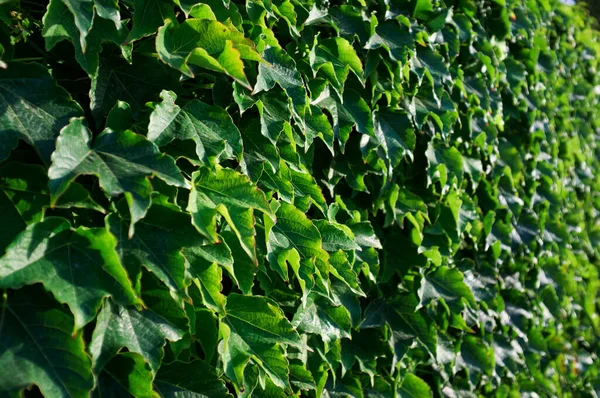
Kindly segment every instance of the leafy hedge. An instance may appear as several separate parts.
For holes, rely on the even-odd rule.
[[[3,292],[0,325],[0,396],[38,389],[44,396],[225,396],[256,397],[597,396],[600,392],[599,249],[600,245],[599,78],[600,36],[589,28],[586,13],[553,0],[316,0],[50,0],[1,0],[0,5],[0,215],[0,288]]]

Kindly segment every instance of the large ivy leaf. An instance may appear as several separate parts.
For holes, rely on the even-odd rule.
[[[390,299],[380,299],[376,300],[369,305],[365,311],[365,318],[360,328],[368,328],[380,326],[386,324],[391,328],[390,344],[394,350],[394,362],[400,361],[406,354],[415,339],[431,353],[435,353],[436,345],[436,336],[431,323],[417,310],[418,301],[415,295],[408,295],[400,296]]]
[[[92,394],[96,397],[128,397],[132,396],[139,397],[153,397],[152,384],[152,373],[148,364],[141,355],[130,352],[118,354],[110,360],[97,377],[97,383],[96,388]]]
[[[462,274],[459,270],[443,266],[430,273],[425,275],[421,281],[421,285],[418,291],[418,295],[420,300],[420,305],[426,305],[433,300],[442,298],[448,305],[452,305],[464,298],[474,309],[476,305],[473,294],[468,286],[465,282]]]
[[[125,347],[131,352],[141,354],[150,365],[152,372],[156,374],[162,359],[165,340],[176,341],[182,338],[185,332],[152,310],[144,310],[140,311],[133,307],[120,306],[109,300],[104,303],[103,308],[98,317],[89,348],[92,358],[93,368],[95,372],[101,371],[109,361],[121,348]]]
[[[320,72],[333,86],[342,95],[344,84],[350,71],[354,73],[360,81],[364,81],[362,63],[351,44],[346,40],[340,37],[336,37],[318,41],[311,51],[310,58],[311,65],[316,75]]]
[[[303,120],[306,111],[307,101],[306,90],[302,79],[296,68],[296,63],[283,49],[275,47],[269,47],[263,51],[262,56],[265,62],[259,65],[259,72],[253,94],[270,90],[274,87],[276,83],[283,89],[291,100],[296,114]]]
[[[299,330],[306,333],[311,333],[320,335],[324,342],[328,343],[343,338],[350,338],[351,320],[347,309],[342,305],[334,306],[328,300],[310,295],[305,305],[299,308],[291,323]]]
[[[193,224],[200,232],[215,242],[219,241],[216,228],[216,220],[217,214],[221,214],[235,233],[247,254],[256,262],[256,251],[254,209],[259,210],[271,216],[272,212],[263,192],[256,187],[244,176],[233,170],[219,167],[214,174],[207,169],[203,169],[193,174],[192,179],[193,184],[189,199],[188,210],[192,215]]]
[[[8,248],[6,253],[0,260],[0,288],[18,288],[24,285],[40,283],[60,302],[68,305],[75,318],[75,329],[79,329],[94,319],[104,297],[111,296],[118,302],[124,304],[137,304],[141,302],[136,296],[126,273],[120,263],[115,249],[116,241],[105,229],[80,227],[74,230],[70,226],[67,220],[55,217],[48,217],[44,221],[30,225]]]
[[[231,397],[223,381],[217,375],[215,369],[206,363],[200,360],[196,360],[189,363],[177,361],[162,366],[156,376],[154,383],[155,388],[161,397],[182,396],[215,397]]]
[[[268,255],[266,255],[272,267],[281,275],[284,280],[288,280],[288,258],[294,251],[300,259],[313,259],[322,276],[327,277],[329,268],[328,263],[329,255],[323,248],[321,235],[319,231],[303,212],[286,203],[281,203],[279,208],[276,213],[276,218],[277,222],[273,224],[270,220],[265,219],[265,223]]]
[[[73,317],[38,287],[27,287],[4,295],[1,306],[0,325],[0,366],[5,370],[13,370],[0,372],[0,392],[9,396],[20,395],[19,391],[35,384],[46,397],[88,397],[94,384],[89,357],[86,352],[82,333],[72,335],[74,324]]]
[[[373,120],[375,134],[379,143],[383,148],[387,155],[390,166],[393,167],[398,166],[405,156],[412,160],[416,140],[412,124],[405,113],[389,113],[378,113],[374,115]]]
[[[238,129],[227,112],[221,108],[209,105],[197,100],[190,101],[182,108],[175,104],[176,94],[167,90],[161,93],[162,102],[156,106],[150,117],[150,122],[147,135],[148,139],[160,147],[169,143],[175,139],[183,140],[192,139],[196,144],[196,152],[199,159],[206,163],[210,163],[220,160],[221,156],[224,158],[241,157],[242,151],[242,140]]]
[[[131,220],[129,235],[133,236],[134,224],[144,217],[150,206],[150,194],[152,190],[148,177],[155,175],[170,185],[184,187],[188,185],[181,175],[172,158],[160,152],[156,146],[143,137],[127,130],[119,131],[106,130],[96,138],[92,144],[91,133],[82,119],[72,119],[70,124],[62,130],[57,142],[57,149],[52,156],[52,164],[48,172],[50,189],[55,201],[78,175],[92,174],[98,177],[100,185],[107,194],[116,195],[124,193],[130,208]]]
[[[204,257],[203,253],[199,253],[198,248],[189,248],[184,250],[184,255],[189,263],[189,272],[198,282],[198,287],[200,291],[204,305],[208,308],[218,313],[225,313],[225,307],[226,297],[221,293],[222,287],[222,271],[216,262],[207,261]]]
[[[4,215],[6,222],[5,227],[0,230],[0,252],[4,250],[29,224],[41,221],[51,201],[46,171],[42,166],[17,162],[8,162],[0,166],[0,211]],[[70,186],[67,191],[54,206],[58,208],[83,208],[96,210],[104,213],[104,209],[91,199],[89,193],[82,185],[74,183]]]
[[[124,60],[109,58],[101,58],[97,74],[93,77],[90,92],[90,107],[97,127],[102,126],[102,122],[118,101],[125,101],[130,105],[132,114],[135,118],[143,111],[146,102],[158,100],[158,95],[163,90],[176,90],[179,86],[178,81],[180,74],[176,71],[153,58],[142,54],[136,54],[130,65]]]
[[[227,299],[226,314],[221,323],[221,332],[223,339],[219,346],[219,351],[224,362],[225,372],[239,391],[245,389],[244,376],[244,368],[252,357],[277,386],[290,390],[290,386],[288,378],[289,370],[288,362],[284,354],[283,344],[299,348],[303,347],[300,337],[286,318],[280,308],[266,298],[255,296],[246,296],[235,294],[230,294]]]
[[[173,0],[133,0],[134,9],[133,16],[133,27],[127,38],[127,42],[131,42],[155,33],[158,28],[168,19],[175,19],[174,4]]]
[[[401,384],[396,392],[396,397],[404,398],[423,397],[433,397],[433,393],[431,389],[427,383],[423,380],[417,376],[413,374],[407,374],[403,379]]]
[[[203,240],[191,224],[189,214],[182,212],[175,206],[164,202],[157,198],[144,219],[137,224],[135,236],[128,238],[129,217],[120,218],[117,214],[110,214],[106,219],[107,228],[117,239],[117,251],[122,262],[132,278],[138,279],[140,274],[140,267],[145,267],[163,282],[179,300],[187,298],[185,276],[185,260],[181,253],[182,248],[201,244]]]
[[[51,0],[43,20],[44,24],[42,33],[46,41],[46,49],[51,50],[60,42],[64,40],[71,40],[75,50],[75,58],[85,72],[90,76],[96,75],[99,64],[99,54],[102,50],[102,42],[110,42],[119,45],[123,42],[127,33],[126,28],[120,23],[96,17],[92,21],[93,5],[91,1],[59,0]],[[123,52],[127,54],[128,50],[124,48]],[[85,14],[88,16],[82,16],[81,11]],[[80,28],[84,27],[85,31]]]
[[[371,36],[365,46],[368,49],[375,49],[381,47],[385,48],[389,53],[391,58],[400,62],[406,62],[415,50],[415,45],[414,40],[410,32],[410,26],[406,26],[403,22],[399,23],[393,20],[390,20],[377,26],[375,34]]]
[[[50,164],[50,157],[54,149],[55,140],[62,128],[69,123],[69,118],[83,114],[80,106],[72,100],[68,93],[62,88],[58,86],[46,68],[38,64],[20,63],[11,63],[9,68],[4,69],[0,68],[0,133],[2,137],[0,141],[0,161],[6,159],[17,145],[20,139],[33,146],[45,164]]]
[[[217,21],[208,19],[188,19],[180,24],[171,20],[158,30],[156,45],[157,52],[162,61],[190,77],[195,76],[194,67],[199,67],[227,74],[246,87],[252,89],[244,71],[243,60],[261,61],[261,57],[255,49],[254,43],[244,37],[243,33],[234,28],[223,24]]]

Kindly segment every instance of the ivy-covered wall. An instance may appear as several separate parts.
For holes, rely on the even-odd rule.
[[[600,245],[599,36],[586,12],[553,0],[121,0],[0,0],[0,397],[39,393],[48,397],[130,396],[191,397],[592,397],[600,395],[599,249]]]

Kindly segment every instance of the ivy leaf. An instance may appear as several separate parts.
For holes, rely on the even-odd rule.
[[[434,300],[442,298],[450,306],[458,303],[461,308],[460,300],[464,298],[472,308],[477,308],[473,294],[468,286],[465,282],[462,273],[457,269],[441,266],[431,273],[424,275],[418,293],[420,301],[419,306],[424,306]]]
[[[474,374],[469,375],[473,378],[477,377],[481,373],[491,376],[494,370],[495,364],[494,353],[494,349],[476,337],[469,335],[465,335],[462,342],[459,360],[457,365],[464,368],[464,367]]]
[[[431,389],[427,383],[423,380],[417,376],[413,374],[407,374],[402,381],[396,392],[396,397],[402,398],[425,397],[433,397],[433,393]]]
[[[188,19],[179,25],[173,18],[157,31],[156,49],[161,60],[189,77],[194,77],[194,66],[228,74],[245,87],[252,89],[245,74],[242,60],[261,61],[261,57],[255,49],[254,43],[248,39],[238,30],[214,20],[204,19]]]
[[[388,112],[384,113],[376,113],[373,118],[375,134],[379,143],[383,148],[388,157],[388,161],[391,167],[397,167],[404,157],[408,156],[411,161],[413,158],[413,151],[415,146],[416,140],[412,124],[406,113],[395,113]]]
[[[105,301],[103,308],[98,316],[89,347],[92,357],[93,368],[95,372],[102,370],[109,361],[121,348],[125,347],[131,352],[141,354],[150,365],[152,372],[156,374],[162,359],[165,340],[176,341],[182,338],[185,333],[180,329],[151,310],[138,311],[136,308],[117,305],[110,301]]]
[[[394,20],[390,20],[378,25],[376,29],[375,34],[371,36],[365,46],[365,48],[370,50],[382,47],[386,49],[393,60],[405,63],[415,51],[415,45],[414,40],[410,32],[410,26],[407,26]]]
[[[150,206],[150,195],[152,188],[148,176],[155,175],[170,185],[184,187],[188,185],[181,175],[173,159],[167,155],[160,153],[159,149],[145,138],[130,131],[115,131],[108,129],[101,133],[91,144],[91,135],[82,118],[72,119],[70,124],[62,130],[57,142],[57,148],[52,157],[52,164],[48,172],[50,180],[49,185],[55,202],[78,175],[96,175],[103,190],[110,195],[116,195],[124,193],[130,208],[131,220],[129,236],[133,236],[134,224],[145,216]]]
[[[154,34],[159,27],[168,19],[175,19],[173,0],[133,0],[134,9],[133,16],[133,27],[126,40],[127,43],[137,40],[146,36]]]
[[[334,133],[343,147],[347,141],[354,126],[360,133],[376,138],[373,125],[373,113],[370,107],[357,91],[350,89],[345,90],[342,101],[336,100],[334,96],[329,92],[329,88],[326,88],[317,99],[313,101],[314,105],[328,109],[332,116]]]
[[[361,61],[353,47],[347,40],[340,37],[335,37],[322,40],[318,40],[311,51],[309,59],[313,70],[316,76],[319,72],[328,80],[340,95],[343,93],[343,86],[351,70],[364,85],[364,73]]]
[[[90,1],[62,0],[51,0],[43,20],[43,27],[42,34],[46,41],[46,50],[50,51],[60,42],[64,40],[70,40],[74,46],[75,58],[85,72],[92,77],[97,73],[99,62],[99,54],[102,50],[102,43],[108,41],[119,45],[123,43],[127,32],[124,26],[102,18],[94,18],[92,23],[92,5]],[[86,25],[91,25],[85,36],[81,34],[80,25],[77,24],[84,20]],[[72,12],[73,8],[77,9],[82,8],[89,12],[89,18],[79,14],[79,10]],[[128,50],[123,47],[122,51],[126,54]]]
[[[261,133],[260,123],[255,118],[247,122],[244,118],[243,122],[244,128],[241,132],[244,145],[244,155],[241,163],[241,167],[244,173],[249,176],[252,181],[256,183],[261,177],[265,168],[270,169],[274,173],[279,169],[280,159],[279,153],[274,143],[266,136]]]
[[[435,144],[433,140],[429,142],[427,150],[425,153],[428,161],[427,176],[428,186],[434,182],[439,181],[442,187],[442,193],[447,192],[450,187],[448,183],[454,186],[461,187],[463,176],[463,160],[459,151],[454,147],[450,147],[440,144]]]
[[[120,12],[119,7],[118,0],[94,0],[94,4],[95,10],[98,16],[102,18],[110,20],[114,22],[117,28],[120,26],[121,22]]]
[[[162,365],[158,372],[154,381],[154,386],[156,390],[161,397],[185,396],[211,397],[231,397],[223,381],[217,375],[215,369],[208,364],[201,360],[195,360],[189,363],[177,361]]]
[[[264,297],[252,296],[245,296],[232,293],[227,298],[226,314],[221,323],[221,333],[224,337],[219,346],[219,351],[224,362],[225,372],[235,385],[237,389],[245,389],[244,368],[252,357],[266,373],[274,384],[289,391],[291,387],[288,380],[289,368],[288,362],[284,355],[283,344],[299,348],[303,347],[300,337],[286,318],[281,309]],[[261,314],[257,318],[256,314]]]
[[[306,117],[306,129],[304,133],[306,137],[305,146],[305,150],[309,149],[315,137],[319,136],[333,155],[334,153],[333,143],[334,139],[334,134],[332,126],[327,116],[317,107],[311,104],[310,109],[310,115]]]
[[[50,204],[50,193],[48,189],[48,180],[46,171],[42,166],[17,162],[8,162],[0,166],[0,210],[4,215],[6,223],[5,227],[0,230],[0,249],[2,253],[12,240],[30,224],[41,221],[47,208]],[[91,199],[88,191],[82,185],[74,183],[67,190],[60,200],[54,206],[58,208],[85,208],[104,212],[104,209]]]
[[[418,303],[417,299],[414,295],[410,294],[388,299],[377,299],[370,304],[365,311],[365,318],[360,328],[369,328],[381,326],[386,324],[391,328],[390,344],[394,350],[394,365],[404,357],[415,339],[431,353],[435,353],[436,345],[436,335],[431,324],[421,313],[416,310]]]
[[[252,287],[254,283],[254,277],[258,270],[258,266],[245,254],[244,250],[236,236],[232,231],[224,231],[222,235],[225,241],[231,250],[232,257],[231,265],[221,263],[228,271],[236,283],[238,287],[244,294],[248,295],[252,294]],[[236,261],[232,261],[234,257]]]
[[[232,119],[226,111],[219,107],[209,105],[197,100],[189,101],[183,108],[175,104],[176,94],[171,91],[163,91],[160,95],[163,101],[156,106],[150,117],[147,138],[161,148],[175,139],[185,140],[190,139],[196,143],[196,152],[199,159],[206,163],[218,162],[223,154],[225,158],[241,157],[242,151],[242,142],[239,130],[233,123]]]
[[[294,199],[293,201],[295,206],[302,211],[308,211],[311,203],[312,203],[325,215],[327,204],[321,189],[317,184],[313,176],[306,170],[302,168],[298,171],[291,167],[290,168],[291,183],[293,190]]]
[[[10,63],[10,67],[5,69],[0,68],[0,134],[2,138],[0,142],[0,161],[5,160],[17,145],[19,140],[23,140],[34,147],[39,156],[46,165],[50,164],[50,157],[54,149],[54,143],[61,129],[68,124],[70,118],[82,115],[82,111],[79,105],[73,101],[67,92],[56,84],[49,72],[46,68],[38,64],[30,63]]]
[[[58,302],[68,305],[75,318],[75,329],[79,329],[94,319],[104,297],[111,296],[118,302],[124,304],[139,304],[140,300],[136,296],[125,271],[120,264],[115,248],[116,242],[108,232],[101,228],[91,228],[80,227],[75,230],[71,229],[68,220],[56,217],[48,217],[44,221],[30,225],[8,248],[5,256],[0,259],[0,288],[15,288],[41,282],[47,290],[53,293]]]
[[[296,63],[283,49],[274,47],[268,47],[263,51],[262,56],[265,62],[259,64],[259,72],[253,94],[255,94],[272,89],[276,83],[284,90],[292,102],[294,111],[302,122],[305,115],[307,104],[307,95],[303,80],[296,68]]]
[[[323,248],[320,232],[304,213],[293,206],[286,203],[282,203],[276,213],[276,218],[277,222],[273,224],[270,220],[265,219],[265,224],[268,254],[267,257],[272,267],[274,267],[284,280],[288,280],[287,263],[287,259],[291,251],[296,251],[301,259],[314,259],[316,266],[325,278],[328,274],[329,264],[328,266],[329,255]]]
[[[313,223],[318,229],[323,239],[323,248],[330,252],[335,252],[339,250],[360,250],[360,246],[356,243],[356,238],[352,230],[348,226],[341,224],[324,220],[314,220]]]
[[[214,262],[207,261],[202,254],[199,254],[196,247],[184,249],[183,254],[189,263],[189,271],[191,275],[199,281],[198,287],[200,290],[203,301],[206,307],[216,312],[221,314],[225,313],[225,307],[226,297],[221,293],[222,287],[222,269]]]
[[[87,397],[94,385],[94,379],[91,370],[90,360],[86,352],[82,333],[74,335],[72,333],[74,327],[73,316],[38,287],[26,287],[13,292],[3,297],[0,319],[0,366],[4,369],[18,369],[18,372],[0,372],[0,384],[4,394],[19,396],[19,391],[35,384],[44,396],[51,397],[69,396],[74,397]]]
[[[256,251],[254,209],[259,210],[272,216],[272,212],[264,195],[257,187],[253,186],[247,178],[231,169],[217,167],[216,174],[211,172],[207,169],[203,169],[194,173],[192,177],[193,186],[189,197],[188,210],[192,215],[192,222],[199,231],[214,242],[219,242],[216,227],[216,214],[221,214],[235,233],[247,254],[256,262]]]
[[[150,271],[166,285],[180,302],[187,297],[185,278],[185,260],[181,253],[182,248],[201,244],[203,239],[191,224],[189,214],[182,212],[175,206],[156,198],[145,218],[137,224],[135,236],[129,238],[128,234],[129,218],[125,217],[121,218],[116,214],[110,214],[106,219],[107,228],[117,239],[117,251],[122,262],[134,280],[138,279],[140,274],[140,267],[144,267]]]
[[[137,118],[144,109],[145,102],[156,101],[161,90],[176,90],[179,86],[179,73],[156,59],[137,53],[131,64],[123,60],[108,58],[101,58],[97,74],[93,77],[90,92],[90,107],[97,127],[102,126],[102,122],[118,101],[127,101],[131,108],[132,117]],[[107,127],[115,128],[107,124]]]
[[[336,306],[326,299],[310,294],[305,305],[298,308],[292,321],[292,325],[299,330],[305,333],[319,334],[326,344],[327,343],[344,338],[351,338],[350,331],[352,327],[350,316],[347,309],[342,305]]]
[[[152,385],[152,373],[150,368],[142,356],[136,353],[128,352],[124,352],[118,354],[110,360],[97,377],[97,386],[93,393],[94,397],[127,397],[132,396],[148,398],[153,396]]]

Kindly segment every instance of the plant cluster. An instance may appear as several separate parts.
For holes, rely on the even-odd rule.
[[[255,397],[470,397],[598,396],[600,389],[599,209],[600,45],[583,9],[543,0],[0,0],[0,374],[0,396],[39,392],[48,397],[124,396]]]

